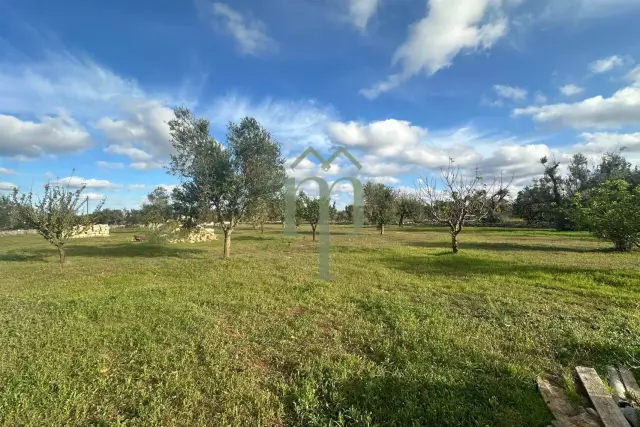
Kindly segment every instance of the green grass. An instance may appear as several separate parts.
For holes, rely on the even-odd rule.
[[[0,426],[535,426],[545,426],[552,418],[535,387],[535,376],[549,371],[566,378],[575,365],[595,366],[601,372],[605,364],[640,364],[640,253],[618,254],[584,234],[512,229],[471,229],[463,231],[459,255],[449,254],[447,233],[440,229],[412,227],[390,229],[384,237],[367,228],[358,238],[344,228],[333,228],[331,264],[332,282],[318,280],[318,246],[307,233],[292,239],[281,236],[281,228],[273,226],[263,236],[248,229],[233,233],[231,260],[221,260],[222,242],[158,246],[130,243],[132,233],[114,233],[111,238],[73,241],[68,249],[68,264],[59,266],[55,249],[37,236],[0,237]]]

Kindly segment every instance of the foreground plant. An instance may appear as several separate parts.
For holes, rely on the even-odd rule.
[[[618,251],[631,251],[633,247],[640,245],[640,186],[634,188],[631,184],[623,180],[611,180],[605,182],[589,192],[587,197],[579,192],[574,198],[574,206],[577,221],[587,228],[598,238],[612,242]],[[587,203],[582,202],[586,197]]]
[[[83,198],[82,193],[86,186],[73,191],[57,182],[55,184],[47,183],[44,187],[44,194],[35,201],[33,192],[25,193],[19,196],[19,189],[14,187],[13,196],[17,217],[29,228],[34,229],[49,242],[57,248],[61,264],[65,262],[65,246],[69,238],[76,234],[84,232],[94,224],[93,215],[80,213],[88,202],[88,198]],[[94,213],[100,210],[104,202],[103,199],[94,210]]]

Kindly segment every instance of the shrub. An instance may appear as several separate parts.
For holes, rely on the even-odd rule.
[[[579,192],[574,198],[573,202],[575,209],[575,219],[598,238],[612,242],[618,251],[629,251],[635,246],[640,245],[640,187],[632,188],[631,184],[623,180],[611,180],[603,183],[590,191],[588,200],[583,205],[583,197]]]

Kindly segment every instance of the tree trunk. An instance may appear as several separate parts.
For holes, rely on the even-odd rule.
[[[315,241],[316,239],[316,229],[317,225],[312,225],[312,240]]]
[[[400,215],[399,220],[399,227],[403,227],[403,223],[404,215]]]
[[[626,252],[631,251],[633,247],[633,243],[628,241],[620,240],[621,241],[616,241],[615,244],[616,250]]]
[[[261,233],[264,233],[264,222],[262,222],[260,223],[261,229]]]
[[[384,224],[381,224],[380,227],[380,235],[384,235]]]
[[[65,262],[65,257],[66,255],[64,250],[62,246],[58,246],[57,249],[58,249],[60,262],[61,264]]]
[[[454,253],[458,253],[459,251],[458,234],[456,233],[451,233],[452,239],[452,252]]]
[[[230,258],[231,237],[231,230],[224,229],[224,248],[223,257],[226,259]]]

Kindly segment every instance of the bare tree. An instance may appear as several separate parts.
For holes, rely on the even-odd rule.
[[[428,214],[436,221],[448,225],[452,241],[452,253],[458,253],[459,249],[458,236],[469,219],[480,220],[490,214],[495,207],[500,205],[509,193],[508,189],[511,183],[505,183],[502,177],[493,179],[492,184],[487,184],[476,168],[474,176],[464,176],[459,167],[454,165],[454,160],[450,158],[448,167],[441,169],[441,179],[432,178],[420,180],[418,186],[427,207]]]

